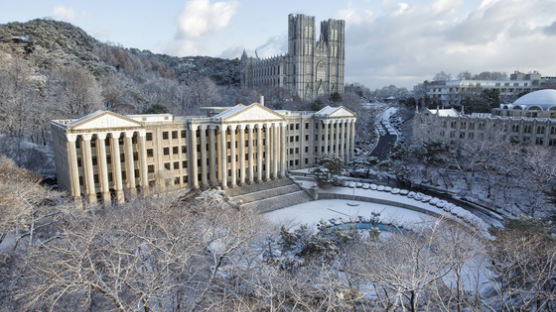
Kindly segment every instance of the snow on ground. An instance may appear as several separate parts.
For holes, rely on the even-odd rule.
[[[379,124],[381,124],[385,129],[388,134],[394,135],[398,136],[399,134],[396,128],[391,125],[390,120],[391,117],[398,112],[398,108],[396,107],[390,107],[387,109],[379,115],[377,117],[378,121],[379,119]],[[381,133],[382,136],[385,133]]]
[[[426,214],[402,208],[386,205],[364,202],[335,199],[329,200],[320,200],[312,201],[280,209],[262,215],[272,222],[290,227],[296,227],[303,224],[310,226],[315,226],[322,221],[326,221],[334,219],[339,223],[355,221],[361,217],[365,219],[371,219],[374,213],[380,213],[379,219],[381,223],[413,228],[420,225],[429,224],[435,220],[435,218]],[[360,204],[357,206],[349,206],[348,203],[355,203]]]
[[[353,195],[386,200],[405,204],[417,207],[446,217],[458,221],[464,221],[480,230],[486,234],[489,227],[484,221],[468,211],[462,208],[445,201],[418,193],[410,192],[386,186],[362,183],[349,182],[350,187],[334,187],[321,191],[331,193]],[[357,183],[362,188],[357,188]],[[390,192],[395,192],[395,194]]]

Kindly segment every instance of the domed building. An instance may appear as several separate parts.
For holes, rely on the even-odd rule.
[[[532,92],[524,95],[519,98],[511,104],[502,104],[500,108],[502,109],[517,110],[526,110],[549,111],[556,111],[556,90],[552,89],[545,89]]]
[[[491,113],[481,113],[465,114],[454,110],[424,109],[416,114],[414,122],[414,136],[417,141],[461,142],[462,143],[489,140],[496,144],[507,142],[515,144],[531,144],[550,147],[556,147],[556,89],[543,89],[525,94],[510,104],[503,104],[498,108],[493,109]]]

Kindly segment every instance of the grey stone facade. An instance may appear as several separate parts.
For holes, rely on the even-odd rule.
[[[330,19],[321,22],[320,37],[318,41],[316,40],[315,17],[299,14],[295,15],[290,14],[288,18],[288,54],[265,59],[249,57],[244,52],[241,58],[241,83],[243,87],[252,88],[263,86],[276,87],[286,89],[303,99],[310,99],[322,95],[328,95],[336,92],[340,94],[344,93],[345,41],[345,21]]]

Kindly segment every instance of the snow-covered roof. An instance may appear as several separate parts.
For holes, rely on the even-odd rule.
[[[437,115],[441,117],[459,117],[460,115],[460,113],[456,110],[452,108],[448,109],[432,109],[431,112],[432,113]]]
[[[537,109],[546,110],[556,110],[556,90],[552,89],[543,89],[545,90],[540,90],[529,93],[517,99],[513,104],[514,107],[519,106],[525,110]]]
[[[219,118],[220,119],[228,117],[244,109],[246,106],[242,104],[237,104],[229,109],[222,112],[213,117],[215,118]]]
[[[335,107],[327,106],[323,108],[322,109],[315,113],[315,115],[328,115],[332,113],[338,108]]]

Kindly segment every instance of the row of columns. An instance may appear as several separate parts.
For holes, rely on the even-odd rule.
[[[190,137],[189,170],[191,188],[204,188],[219,185],[225,190],[228,186],[235,187],[238,183],[242,185],[276,178],[285,176],[287,163],[286,156],[286,122],[274,122],[272,123],[239,124],[205,125],[190,124]],[[200,146],[200,159],[197,155],[197,131],[199,131]],[[245,159],[245,147],[246,137],[245,130],[247,130],[247,166]],[[200,182],[197,162],[198,158],[200,160]],[[209,138],[208,151],[206,137],[207,129]],[[264,163],[265,169],[263,178],[263,153],[265,154]],[[265,134],[265,144],[262,136],[263,130]],[[236,149],[236,141],[240,142]],[[214,142],[218,142],[215,149]],[[232,171],[228,176],[228,169]],[[231,137],[228,141],[228,132]],[[228,155],[230,160],[228,168]],[[207,157],[209,164],[207,168]],[[239,169],[237,166],[239,161]]]
[[[138,167],[140,175],[139,182],[142,190],[148,190],[148,185],[147,166],[145,142],[145,130],[138,130],[134,131],[120,131],[76,134],[66,133],[67,143],[67,155],[69,167],[69,180],[72,194],[75,199],[80,199],[82,192],[79,177],[76,143],[79,137],[83,172],[83,193],[91,204],[97,202],[97,194],[94,176],[93,155],[91,147],[91,142],[94,136],[96,140],[95,144],[96,148],[95,155],[97,159],[98,186],[104,203],[109,203],[111,199],[111,188],[114,192],[118,202],[123,202],[124,198],[122,172],[120,154],[120,147],[119,140],[122,133],[124,134],[124,147],[123,151],[125,156],[126,187],[130,191],[131,195],[135,195],[137,190],[133,152],[133,144],[132,139],[135,133],[139,133],[137,137],[139,161]],[[112,181],[112,185],[110,185],[108,176],[107,155],[105,141],[110,134],[110,146]]]
[[[317,146],[318,153],[322,155],[331,154],[347,162],[353,158],[355,137],[355,119],[329,119],[327,120],[322,120],[319,130]],[[321,150],[324,146],[324,152]],[[324,140],[320,139],[324,136]],[[330,146],[330,152],[328,149]],[[329,135],[330,137],[330,143],[329,140]]]

